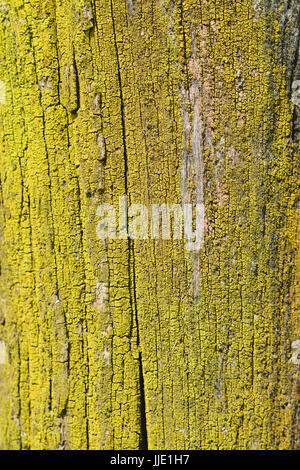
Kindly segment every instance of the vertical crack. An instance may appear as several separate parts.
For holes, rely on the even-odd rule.
[[[140,415],[141,425],[140,446],[140,450],[147,450],[148,448],[148,438],[147,429],[146,414],[145,397],[144,378],[143,373],[142,354],[143,353],[139,352],[139,369],[140,391]]]
[[[146,418],[145,393],[142,358],[142,353],[140,349],[139,328],[137,304],[136,291],[135,261],[134,248],[134,241],[128,238],[128,264],[129,286],[130,301],[133,315],[132,322],[135,320],[137,331],[137,347],[139,351],[139,381],[140,403],[140,441],[139,446],[143,451],[148,449],[147,425]],[[116,53],[118,80],[120,95],[121,118],[122,126],[122,134],[124,154],[124,176],[125,194],[129,201],[128,178],[128,158],[126,138],[126,132],[125,115],[121,69],[117,42],[116,33],[116,28],[114,16],[113,1],[110,0],[114,44]],[[128,232],[128,219],[127,221],[127,234]],[[132,267],[132,276],[131,273],[131,265]]]

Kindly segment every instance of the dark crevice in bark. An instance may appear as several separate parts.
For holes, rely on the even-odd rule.
[[[282,61],[286,67],[286,74],[289,99],[293,101],[293,112],[291,124],[291,139],[295,146],[299,161],[299,148],[300,126],[300,109],[298,99],[294,100],[293,94],[297,91],[294,86],[295,82],[300,80],[300,21],[300,6],[297,0],[289,0],[287,4],[286,13],[290,10],[292,11],[292,16],[290,21],[285,20],[283,35]],[[300,407],[296,405],[293,415],[293,429],[292,448],[300,450]],[[289,282],[285,289],[285,297],[289,296],[292,288],[292,270],[290,267],[289,274]],[[297,375],[295,381],[296,395],[298,396],[300,392],[300,382]],[[290,266],[293,266],[295,253],[293,251],[290,256]],[[284,330],[287,331],[287,326]],[[288,344],[288,337],[286,340]]]
[[[140,450],[147,450],[148,448],[148,438],[147,429],[146,414],[145,397],[144,378],[143,371],[142,354],[143,353],[139,352],[139,360],[140,394],[140,413],[141,425],[140,446]]]
[[[146,414],[145,393],[144,378],[142,357],[142,353],[140,349],[140,337],[139,333],[140,331],[139,326],[137,306],[136,289],[136,274],[135,265],[134,246],[134,242],[130,240],[132,247],[133,263],[132,261],[133,269],[133,290],[135,318],[137,331],[137,344],[139,351],[139,381],[140,403],[140,423],[141,427],[140,442],[140,450],[148,450],[148,442],[147,425]]]
[[[76,84],[75,91],[76,106],[75,108],[71,110],[72,114],[77,114],[80,108],[80,88],[79,75],[76,60],[75,54],[75,50],[73,48],[73,65],[75,77],[75,86]]]

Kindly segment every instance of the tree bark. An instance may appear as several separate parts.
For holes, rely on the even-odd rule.
[[[65,0],[3,0],[0,5],[0,254],[0,449],[296,449],[299,438],[297,411],[300,344],[296,300],[296,268],[298,262],[297,223],[300,90],[299,23],[300,3],[296,0]],[[98,206],[105,203],[118,208],[122,195],[132,204],[199,204],[206,210],[203,223],[204,241],[198,250],[188,251],[183,240],[124,239],[100,240],[96,234]]]

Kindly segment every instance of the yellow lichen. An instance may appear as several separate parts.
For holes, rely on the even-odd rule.
[[[0,345],[5,344],[6,361],[0,360],[0,448],[11,449],[287,449],[295,447],[295,364],[291,343],[297,339],[294,281],[297,185],[296,164],[297,145],[291,141],[292,104],[287,90],[286,71],[279,54],[280,24],[276,11],[266,15],[255,12],[251,1],[182,1],[50,0],[3,0],[0,5],[0,262]],[[127,196],[130,204],[175,204],[184,201],[199,202],[205,206],[205,243],[199,252],[190,254],[181,240],[99,240],[96,235],[97,207],[104,202],[118,208],[119,196]]]

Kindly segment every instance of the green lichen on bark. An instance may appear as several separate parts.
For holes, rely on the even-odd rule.
[[[0,448],[18,449],[294,449],[297,445],[297,346],[299,338],[296,298],[297,230],[297,192],[299,137],[299,104],[297,96],[299,73],[299,6],[297,1],[179,0],[152,1],[86,0],[5,0],[0,3],[0,339]],[[201,203],[205,206],[204,243],[199,252],[189,253],[181,240],[99,240],[96,235],[97,207],[104,202],[118,207],[119,197],[126,195],[130,204]]]

